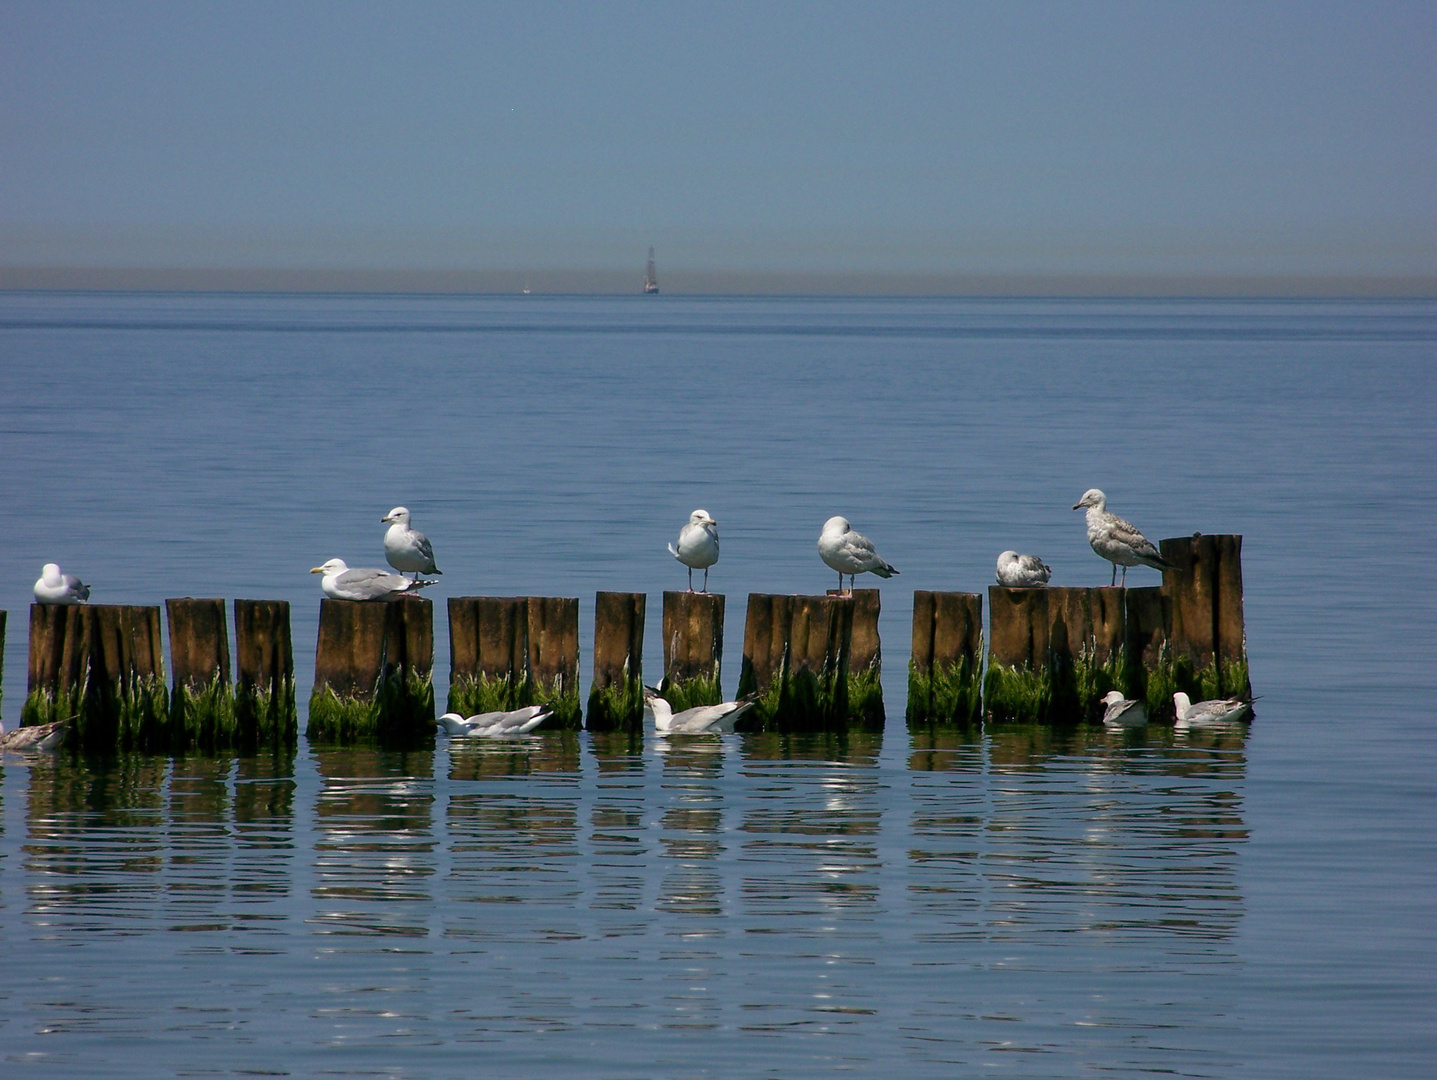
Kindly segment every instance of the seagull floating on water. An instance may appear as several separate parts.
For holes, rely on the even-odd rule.
[[[384,537],[384,545],[387,562],[402,573],[412,572],[416,579],[422,574],[442,574],[435,563],[431,542],[425,535],[410,526],[410,512],[403,506],[393,508],[380,522],[391,524]]]
[[[407,593],[412,593],[435,582],[412,579],[376,568],[349,568],[342,559],[333,558],[309,572],[322,574],[321,587],[326,595],[335,599],[358,601],[389,600]]]
[[[51,751],[58,747],[66,733],[66,726],[72,717],[45,724],[23,727],[7,732],[0,723],[0,751],[8,752]]]
[[[644,686],[644,698],[654,717],[656,735],[663,736],[678,734],[702,734],[732,732],[736,721],[754,705],[753,700],[724,702],[720,704],[691,708],[675,714],[669,702],[661,696],[656,688]]]
[[[1207,700],[1191,704],[1189,695],[1180,691],[1173,694],[1176,716],[1175,729],[1182,730],[1193,728],[1222,726],[1236,723],[1250,717],[1252,709],[1252,701],[1236,698]]]
[[[1020,554],[1012,550],[1001,552],[997,560],[996,575],[999,584],[1011,588],[1036,588],[1046,586],[1050,579],[1051,569],[1037,557],[1029,554]]]
[[[1104,725],[1111,728],[1142,727],[1146,725],[1148,720],[1146,705],[1141,701],[1123,698],[1121,692],[1113,690],[1107,693],[1102,700],[1106,707],[1103,719]]]
[[[60,567],[54,563],[46,563],[42,569],[42,576],[35,582],[34,593],[36,602],[45,605],[74,605],[86,603],[90,595],[90,587],[74,575],[62,573]]]
[[[839,573],[839,591],[844,593],[843,574],[850,575],[850,593],[857,573],[871,572],[885,580],[900,572],[878,556],[872,541],[853,530],[847,520],[841,516],[834,516],[827,520],[818,541],[818,549],[824,563]]]
[[[716,521],[704,509],[696,509],[692,513],[688,522],[680,531],[677,549],[672,543],[667,546],[673,557],[688,567],[689,586],[688,591],[693,592],[692,574],[694,569],[704,569],[704,580],[702,592],[706,593],[708,568],[719,560],[719,542]]]
[[[1106,496],[1100,489],[1088,489],[1074,506],[1074,510],[1086,508],[1086,522],[1089,543],[1095,552],[1113,564],[1112,586],[1117,584],[1117,567],[1123,566],[1123,585],[1127,567],[1140,564],[1161,570],[1171,568],[1154,545],[1130,523],[1106,510]]]
[[[478,714],[465,718],[456,713],[449,712],[438,717],[437,722],[452,738],[503,738],[526,734],[553,716],[550,706],[536,705],[510,711],[495,711]]]

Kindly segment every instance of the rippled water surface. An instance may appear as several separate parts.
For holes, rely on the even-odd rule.
[[[0,294],[0,442],[13,520],[0,554],[0,606],[7,610],[3,718],[14,725],[23,698],[29,585],[51,558],[94,583],[96,602],[150,603],[187,594],[291,599],[301,702],[307,697],[319,592],[307,569],[336,554],[355,564],[382,563],[380,516],[402,502],[436,544],[446,594],[579,595],[585,658],[596,588],[659,592],[684,580],[663,548],[695,505],[719,518],[724,551],[710,584],[729,595],[725,685],[733,690],[748,591],[818,591],[832,584],[813,547],[823,519],[845,513],[903,573],[882,586],[887,729],[880,735],[673,740],[555,733],[517,742],[402,754],[309,747],[286,759],[5,759],[0,780],[0,1045],[5,1075],[683,1076],[1000,1076],[1427,1077],[1437,1071],[1437,659],[1431,540],[1437,533],[1436,304],[147,296]],[[910,732],[901,721],[913,589],[984,589],[1003,547],[1043,554],[1061,585],[1107,582],[1070,505],[1095,484],[1150,536],[1243,533],[1249,646],[1260,716],[1249,732],[1185,738],[1159,726],[1134,735],[1022,727]],[[448,637],[438,625],[436,681],[444,694]]]

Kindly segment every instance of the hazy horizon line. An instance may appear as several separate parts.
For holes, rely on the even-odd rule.
[[[1180,298],[1191,297],[1437,299],[1437,275],[1242,274],[918,273],[903,274],[793,271],[682,271],[659,275],[663,295],[698,295],[1126,297]],[[0,267],[0,291],[123,291],[501,294],[529,292],[542,295],[623,295],[641,292],[641,277],[630,270],[416,269],[301,269],[185,267],[37,267]]]

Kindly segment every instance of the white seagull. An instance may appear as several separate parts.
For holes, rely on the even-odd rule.
[[[850,575],[850,593],[857,573],[869,572],[886,579],[900,572],[878,556],[873,544],[869,539],[853,530],[847,520],[841,516],[834,516],[827,520],[818,541],[818,549],[824,563],[839,573],[839,591],[843,593],[843,574]]]
[[[1123,566],[1123,585],[1127,567],[1141,564],[1161,570],[1172,566],[1162,559],[1157,548],[1130,523],[1106,510],[1106,496],[1100,489],[1088,489],[1074,506],[1074,510],[1086,508],[1086,522],[1089,543],[1095,552],[1113,564],[1112,584],[1117,585],[1117,567]]]
[[[658,690],[652,687],[644,687],[644,699],[654,717],[656,735],[663,736],[678,734],[701,734],[733,732],[735,721],[753,706],[753,701],[734,701],[708,706],[699,706],[674,714],[670,703],[660,695]]]
[[[552,716],[552,711],[548,706],[536,705],[510,711],[495,711],[478,714],[465,718],[456,713],[446,713],[437,718],[437,723],[453,738],[502,738],[526,734]]]
[[[689,568],[689,592],[693,592],[692,573],[694,569],[704,569],[704,583],[701,591],[707,593],[707,570],[719,560],[719,542],[716,522],[704,509],[696,509],[692,513],[687,524],[680,530],[677,548],[672,543],[667,546],[673,557]]]
[[[1050,579],[1051,569],[1036,556],[1018,553],[1009,549],[998,556],[996,567],[996,576],[999,584],[1011,588],[1036,588],[1046,586]]]
[[[380,522],[391,523],[383,538],[387,562],[402,573],[414,573],[416,580],[420,574],[442,574],[435,564],[431,542],[425,535],[410,527],[410,512],[403,506],[393,508]]]
[[[35,582],[34,595],[37,603],[45,605],[74,605],[87,603],[91,588],[74,575],[62,573],[60,567],[54,563],[46,563],[42,569],[42,576]]]
[[[1222,726],[1235,723],[1251,716],[1252,701],[1235,698],[1210,700],[1193,703],[1185,692],[1178,691],[1173,694],[1176,716],[1175,729],[1182,730],[1193,728]]]
[[[1106,707],[1103,719],[1104,725],[1110,728],[1140,727],[1146,725],[1148,720],[1146,705],[1143,701],[1124,699],[1120,691],[1112,690],[1107,693],[1102,700]]]
[[[310,573],[324,574],[320,584],[324,593],[331,598],[356,601],[388,600],[435,583],[431,581],[416,580],[375,568],[349,568],[342,559],[332,558],[320,566],[311,569]]]
[[[5,731],[0,723],[0,751],[9,752],[45,751],[54,750],[64,739],[69,718],[45,724],[19,728],[12,731]]]

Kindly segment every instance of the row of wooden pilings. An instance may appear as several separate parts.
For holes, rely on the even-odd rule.
[[[1250,693],[1243,626],[1240,536],[1200,536],[1162,541],[1163,556],[1173,565],[1160,588],[990,588],[986,673],[981,594],[956,592],[915,592],[907,712],[909,724],[973,724],[982,721],[1092,722],[1101,716],[1100,698],[1111,689],[1146,700],[1154,719],[1170,718],[1175,689],[1200,698]],[[166,601],[173,688],[165,685],[159,607],[34,605],[31,610],[28,694],[22,723],[74,718],[72,745],[94,750],[260,749],[294,744],[298,734],[288,602],[234,600],[236,676],[232,681],[224,600],[174,599]],[[580,707],[578,599],[557,597],[456,597],[448,600],[451,658],[448,710],[465,715],[544,702],[553,708],[555,727],[634,730],[641,725],[646,595],[600,591],[596,596],[593,675],[586,709]],[[739,692],[757,702],[739,728],[805,730],[883,726],[878,590],[857,590],[850,596],[749,595]],[[434,737],[433,603],[415,596],[382,604],[322,599],[307,737],[319,743],[414,743]],[[725,597],[717,594],[664,592],[662,689],[676,710],[720,701]]]

